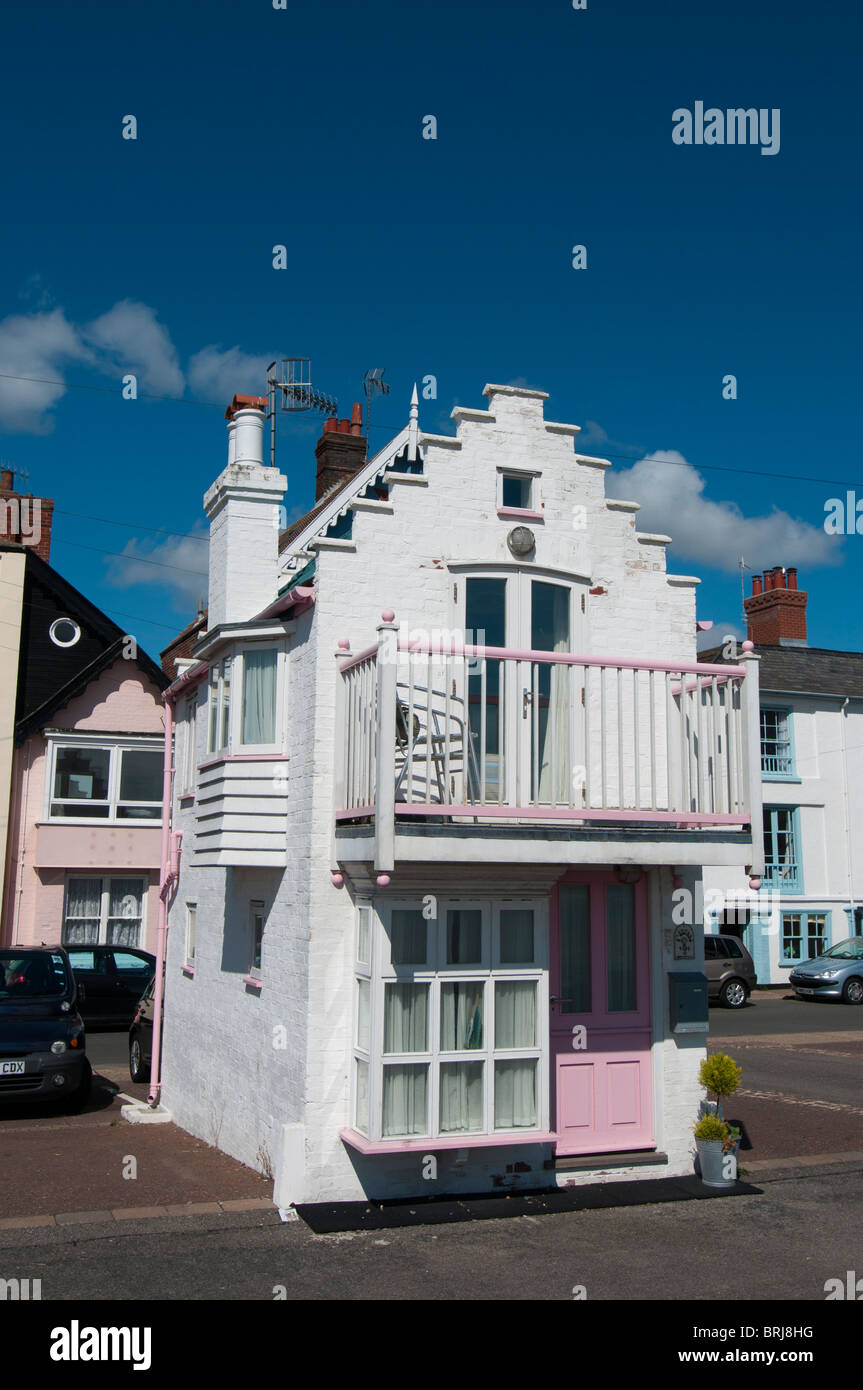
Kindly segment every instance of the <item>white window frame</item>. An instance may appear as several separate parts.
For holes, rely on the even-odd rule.
[[[355,980],[370,979],[370,1043],[368,1051],[356,1046],[359,990],[355,985],[351,1095],[352,1123],[357,1121],[357,1061],[368,1061],[369,1130],[357,1129],[371,1140],[398,1145],[421,1139],[463,1140],[466,1148],[476,1139],[497,1139],[549,1132],[550,1039],[548,1025],[549,974],[548,902],[525,894],[508,898],[441,897],[436,901],[437,917],[427,919],[429,958],[425,966],[391,964],[391,926],[393,910],[422,911],[422,899],[398,899],[381,905],[372,912],[372,961],[366,966],[355,959]],[[383,1054],[384,1000],[386,985],[394,982],[429,984],[429,1047],[424,1053]],[[385,1065],[426,1065],[428,1069],[428,1131],[426,1135],[383,1136],[383,1081]],[[484,1063],[484,1128],[469,1132],[440,1131],[440,1067],[443,1063],[472,1061]],[[483,980],[483,1048],[452,1052],[440,1048],[440,1002],[442,985],[466,980]],[[506,1130],[494,1127],[494,1062],[520,1059],[536,1061],[537,1118],[535,1127]],[[529,980],[536,985],[537,1036],[534,1047],[502,1048],[495,1045],[495,982],[502,980]],[[452,909],[482,912],[482,960],[480,965],[445,963],[447,912]],[[508,908],[529,908],[534,913],[534,961],[532,965],[500,965],[500,914]]]
[[[162,805],[161,786],[158,800],[147,802],[119,802],[123,752],[161,752],[164,745],[161,736],[117,737],[109,735],[49,734],[46,753],[47,773],[44,790],[43,820],[56,825],[116,825],[132,827],[159,827],[162,822]],[[110,754],[107,798],[105,802],[82,802],[103,807],[104,813],[97,816],[59,816],[52,813],[52,804],[61,803],[72,807],[83,800],[53,796],[58,752],[69,748],[87,750],[107,750]],[[120,805],[131,806],[136,804],[159,808],[159,815],[151,817],[118,816]]]
[[[207,682],[207,731],[206,752],[209,757],[230,752],[232,740],[232,731],[231,722],[235,716],[234,666],[233,652],[225,655],[211,665]],[[228,718],[225,720],[224,701],[225,678],[228,674],[229,697]],[[215,708],[215,729],[213,725],[213,712]],[[215,700],[213,696],[214,688],[216,692]]]
[[[263,942],[266,926],[266,908],[263,900],[250,900],[249,904],[248,939],[248,958],[249,962],[247,978],[257,981],[263,980]],[[254,965],[255,949],[255,920],[259,915],[261,919],[261,966]]]
[[[284,705],[286,685],[286,669],[287,655],[284,645],[271,641],[241,643],[235,650],[235,656],[240,659],[234,661],[231,697],[235,708],[231,711],[234,722],[232,745],[238,752],[282,752],[284,745]],[[276,652],[276,688],[274,740],[264,744],[246,744],[242,741],[244,689],[245,683],[245,657],[249,652],[271,650]]]
[[[194,969],[195,962],[196,926],[197,901],[185,903],[185,944],[184,953],[185,965],[187,969]]]
[[[528,469],[498,465],[497,473],[496,508],[500,510],[505,509],[508,514],[512,512],[520,512],[533,515],[541,511],[539,485],[539,480],[542,476],[539,470]],[[518,508],[513,508],[506,505],[503,500],[504,488],[504,482],[506,478],[515,479],[528,484],[528,505]]]
[[[178,794],[180,796],[195,794],[197,779],[197,726],[198,696],[196,691],[186,697],[183,706],[183,726],[184,732],[181,777],[181,784]]]
[[[61,938],[64,942],[67,920],[86,920],[84,919],[68,919],[67,906],[69,885],[73,879],[101,879],[99,925],[98,939],[91,943],[68,943],[70,949],[84,949],[88,945],[115,945],[107,941],[107,933],[110,910],[111,883],[118,880],[133,880],[140,884],[141,915],[139,919],[138,941],[127,949],[145,949],[147,911],[149,882],[146,875],[137,875],[133,872],[105,875],[76,871],[67,874],[64,883],[64,894]],[[118,950],[124,949],[125,944],[116,944]]]

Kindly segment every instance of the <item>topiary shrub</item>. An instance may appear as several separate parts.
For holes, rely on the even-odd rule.
[[[738,1088],[742,1075],[742,1069],[726,1054],[717,1053],[700,1062],[699,1081],[714,1101],[716,1108],[716,1116],[720,1116],[720,1101],[731,1094]]]

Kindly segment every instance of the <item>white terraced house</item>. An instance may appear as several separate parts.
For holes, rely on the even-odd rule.
[[[708,1018],[700,930],[673,924],[673,890],[684,884],[694,896],[705,864],[758,876],[762,868],[757,658],[746,650],[736,665],[696,663],[695,578],[666,573],[666,537],[637,531],[637,505],[605,497],[607,461],[577,453],[579,427],[545,420],[543,391],[486,385],[486,409],[455,408],[453,436],[421,431],[415,390],[406,427],[368,462],[358,406],[351,421],[328,421],[319,443],[315,508],[280,536],[274,525],[287,480],[263,461],[264,400],[237,397],[229,411],[229,462],[204,499],[210,526],[209,610],[166,698],[177,719],[171,823],[163,1101],[183,1127],[274,1178],[278,1205],[545,1187],[617,1177],[691,1174]]]

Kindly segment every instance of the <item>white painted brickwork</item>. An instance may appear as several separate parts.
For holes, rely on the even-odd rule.
[[[604,466],[574,456],[572,430],[545,427],[541,398],[510,388],[494,388],[485,415],[476,411],[458,421],[458,445],[420,439],[428,485],[392,483],[392,512],[359,508],[353,515],[354,549],[321,549],[317,555],[315,609],[301,616],[289,647],[287,863],[286,869],[193,867],[185,854],[171,913],[167,978],[164,1099],[181,1125],[257,1169],[275,1169],[277,1202],[429,1195],[418,1154],[364,1159],[341,1143],[339,1131],[350,1123],[350,1075],[353,1014],[354,909],[351,886],[332,887],[337,642],[346,636],[355,652],[373,642],[382,609],[393,608],[398,622],[426,633],[457,626],[452,584],[464,582],[446,563],[512,561],[505,540],[516,521],[497,517],[497,466],[540,469],[535,503],[545,521],[529,523],[537,538],[532,565],[577,573],[607,592],[587,597],[587,649],[594,654],[673,660],[695,660],[694,581],[672,582],[666,577],[664,546],[639,542],[634,512],[604,501]],[[701,1097],[695,1079],[704,1039],[690,1034],[681,1042],[666,1036],[671,873],[663,869],[663,892],[652,912],[657,1144],[671,1159],[663,1174],[692,1171],[691,1127]],[[257,521],[242,502],[236,531],[228,519],[211,580],[210,600],[219,612],[250,619],[278,593],[275,565],[266,595],[249,578],[249,558],[271,523],[267,504],[261,502]],[[546,1184],[547,1146],[474,1150],[462,1165],[453,1153],[439,1155],[437,1191],[465,1191]],[[243,986],[248,947],[248,901],[266,902],[261,993]],[[197,953],[193,980],[181,974],[186,901],[197,902]],[[521,884],[540,883],[526,844],[524,861],[510,870]],[[195,809],[188,802],[175,822],[192,841]],[[287,1029],[288,1049],[273,1048],[273,1029]],[[506,1174],[506,1166],[529,1163],[528,1174]],[[595,1175],[560,1174],[559,1181],[584,1181]],[[423,892],[440,892],[433,870]]]

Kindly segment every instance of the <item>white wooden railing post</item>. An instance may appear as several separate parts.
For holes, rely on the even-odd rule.
[[[749,872],[751,877],[760,879],[764,872],[762,777],[761,766],[759,675],[759,657],[755,655],[753,643],[745,641],[740,662],[745,667],[746,673],[741,684],[741,722],[740,739],[743,757],[743,779],[747,800],[747,808],[751,817],[752,861]]]
[[[384,609],[381,622],[378,626],[377,679],[376,777],[375,798],[375,871],[380,874],[388,874],[394,870],[394,829],[397,677],[398,671],[398,632],[393,611]]]

